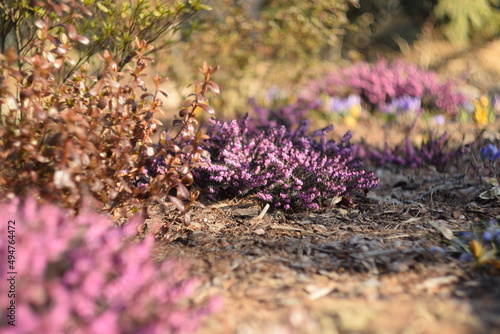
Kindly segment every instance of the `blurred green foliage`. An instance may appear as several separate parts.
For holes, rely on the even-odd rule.
[[[193,40],[197,45],[202,55],[231,62],[240,67],[252,64],[257,60],[275,59],[288,60],[308,59],[319,56],[327,56],[332,53],[338,53],[342,38],[349,24],[345,14],[348,9],[348,2],[337,0],[304,1],[300,0],[274,0],[263,2],[259,7],[259,1],[221,0],[213,3],[214,15],[206,16],[202,22],[204,29],[193,36]]]
[[[500,13],[498,0],[440,0],[433,10],[438,19],[445,19],[444,32],[447,38],[454,43],[461,45],[465,45],[474,37],[486,38],[497,37],[500,30]]]
[[[220,64],[221,70],[218,74],[222,94],[217,107],[229,115],[234,111],[241,113],[245,112],[247,98],[262,92],[271,86],[290,87],[301,83],[318,73],[318,64],[323,60],[339,60],[345,32],[353,27],[345,16],[350,4],[358,1],[326,0],[313,1],[293,0],[244,1],[232,0],[214,0],[209,3],[214,9],[210,12],[199,16],[197,20],[190,22],[197,30],[186,43],[175,47],[172,51],[176,66],[168,75],[178,81],[189,82],[195,73],[189,73],[189,64],[205,60],[213,64]]]
[[[346,42],[348,47],[356,49],[366,48],[382,42],[388,44],[392,47],[397,44],[393,41],[395,36],[399,36],[411,44],[425,28],[430,28],[437,32],[442,32],[447,39],[453,43],[462,46],[474,41],[498,37],[500,26],[500,2],[495,0],[365,0],[359,0],[359,6],[350,8],[348,12],[349,20],[358,27],[357,33],[350,36]]]

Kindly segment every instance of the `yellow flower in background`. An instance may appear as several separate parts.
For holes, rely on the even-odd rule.
[[[476,123],[481,126],[485,126],[488,122],[488,117],[489,109],[488,111],[489,102],[487,97],[483,95],[483,96],[480,97],[479,101],[475,101],[474,103],[475,107],[475,111],[474,116]]]
[[[482,95],[479,100],[479,101],[483,106],[488,107],[489,105],[489,100],[487,96],[483,95]]]
[[[349,127],[355,127],[357,123],[357,122],[356,118],[351,115],[348,115],[344,117],[344,123]]]
[[[429,135],[428,133],[424,133],[422,136],[422,145],[426,145],[428,143],[429,139]]]
[[[353,105],[350,109],[350,113],[355,119],[359,118],[360,114],[361,114],[362,108],[360,104],[355,104],[357,105]]]

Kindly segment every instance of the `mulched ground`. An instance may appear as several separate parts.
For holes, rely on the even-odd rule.
[[[451,175],[426,170],[401,173],[387,170],[377,170],[381,183],[377,189],[356,196],[353,205],[335,206],[323,213],[301,213],[286,215],[278,211],[269,210],[262,219],[258,217],[264,206],[249,199],[196,207],[193,211],[191,225],[173,224],[165,237],[168,241],[158,242],[158,258],[180,257],[192,263],[191,272],[204,281],[196,300],[203,300],[212,295],[221,295],[225,301],[225,309],[208,319],[198,333],[458,333],[500,332],[500,278],[457,261],[459,254],[449,246],[450,231],[466,231],[476,223],[500,217],[500,201],[481,201],[477,195],[488,187],[476,179],[459,174]],[[445,254],[428,251],[433,246],[443,247]]]

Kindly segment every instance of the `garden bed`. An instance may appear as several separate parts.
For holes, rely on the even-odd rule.
[[[222,295],[226,303],[223,310],[209,318],[199,333],[377,333],[383,332],[450,333],[493,332],[500,324],[495,312],[499,307],[499,277],[482,270],[473,270],[472,264],[459,261],[460,253],[450,246],[451,231],[466,231],[481,222],[500,217],[500,202],[481,200],[477,195],[489,187],[477,178],[458,173],[454,165],[454,173],[441,173],[423,169],[378,169],[375,174],[382,180],[377,188],[356,196],[353,205],[340,205],[321,213],[285,213],[269,210],[262,219],[258,217],[264,207],[262,203],[249,199],[211,203],[193,208],[191,225],[174,224],[165,238],[172,242],[158,242],[156,258],[183,257],[193,263],[191,273],[202,278],[204,282],[199,298],[215,294]],[[441,251],[429,251],[435,247]]]

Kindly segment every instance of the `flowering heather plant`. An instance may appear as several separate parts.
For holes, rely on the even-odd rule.
[[[451,81],[444,83],[439,83],[435,72],[423,70],[412,64],[408,64],[401,60],[397,60],[390,63],[383,58],[373,65],[363,62],[359,62],[341,71],[330,74],[326,77],[323,83],[310,85],[316,95],[324,92],[330,96],[341,96],[347,92],[353,92],[361,96],[366,104],[371,106],[373,110],[386,110],[391,108],[391,103],[397,103],[398,99],[414,99],[415,105],[420,98],[422,108],[444,110],[450,114],[455,115],[466,100],[465,95],[456,92],[456,88]]]
[[[407,138],[393,149],[387,146],[382,150],[372,148],[367,145],[360,145],[357,147],[359,155],[364,159],[368,159],[377,166],[383,166],[390,164],[410,168],[416,168],[428,165],[434,166],[440,171],[444,170],[448,162],[453,159],[462,156],[471,149],[467,146],[458,148],[454,150],[447,150],[448,140],[448,134],[446,133],[435,139],[430,135],[428,140],[420,145],[413,144],[409,138]]]
[[[307,118],[307,114],[309,110],[313,110],[319,107],[321,103],[317,100],[313,101],[308,101],[303,99],[299,99],[283,106],[278,106],[271,108],[267,108],[257,103],[255,99],[250,99],[249,103],[252,108],[252,112],[255,116],[255,119],[246,126],[249,126],[251,131],[255,131],[256,129],[269,128],[284,126],[288,129],[297,129],[303,121]]]
[[[213,114],[214,110],[209,106],[206,96],[208,89],[219,94],[219,88],[210,78],[217,69],[204,64],[201,70],[205,80],[195,83],[195,93],[186,100],[173,127],[172,136],[162,132],[158,146],[153,144],[151,137],[162,124],[154,116],[162,107],[161,95],[167,96],[159,87],[163,79],[157,76],[151,79],[155,89],[148,91],[143,73],[152,59],[146,56],[154,48],[144,41],[135,40],[135,47],[123,70],[113,55],[105,50],[101,58],[103,70],[91,75],[88,62],[66,79],[67,68],[73,63],[69,55],[78,40],[78,34],[71,34],[72,29],[55,29],[50,15],[36,21],[37,32],[25,47],[30,56],[18,55],[10,48],[0,61],[0,192],[23,197],[29,188],[37,185],[43,198],[57,201],[66,207],[77,208],[86,194],[90,194],[101,203],[103,209],[115,212],[125,218],[130,211],[145,210],[152,205],[165,205],[168,200],[184,214],[198,194],[185,188],[192,183],[191,170],[204,162],[207,153],[199,145],[204,138],[199,131],[195,113],[202,111]],[[162,161],[162,173],[145,173],[156,160]]]
[[[111,333],[183,333],[193,331],[198,325],[202,317],[216,310],[219,304],[219,299],[212,299],[206,306],[188,306],[188,299],[196,289],[197,281],[193,278],[187,278],[185,267],[178,262],[173,260],[156,263],[151,254],[154,239],[152,235],[139,242],[133,239],[138,221],[132,221],[121,227],[117,227],[103,215],[85,211],[74,219],[69,218],[68,212],[50,204],[39,205],[30,196],[22,205],[17,197],[12,201],[0,205],[0,211],[5,222],[2,226],[2,235],[7,236],[7,220],[14,222],[9,224],[15,231],[15,250],[9,252],[14,258],[11,270],[6,270],[7,261],[2,261],[1,275],[4,283],[8,271],[16,271],[16,317],[15,327],[8,324],[4,315],[0,327],[1,333]],[[12,239],[4,237],[0,242],[1,257],[7,259],[7,242]],[[6,285],[2,283],[1,300],[2,305],[8,305]]]
[[[225,197],[248,195],[255,195],[262,200],[280,208],[300,210],[307,209],[319,210],[324,200],[340,196],[349,196],[354,190],[374,188],[378,183],[374,175],[361,169],[361,161],[355,158],[354,151],[350,143],[351,134],[347,133],[339,143],[327,139],[327,134],[334,127],[330,127],[307,134],[308,121],[304,121],[296,130],[289,130],[285,126],[256,128],[251,125],[252,120],[248,116],[238,122],[234,120],[230,122],[214,121],[206,133],[210,136],[208,143],[211,156],[211,164],[196,171],[197,184],[207,190],[213,200]]]

